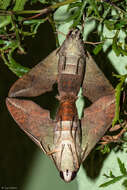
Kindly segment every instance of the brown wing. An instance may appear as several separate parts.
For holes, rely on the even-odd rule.
[[[57,72],[58,58],[56,54],[56,53],[58,49],[57,49],[54,51],[47,57],[41,62],[34,67],[34,68],[30,70],[30,72],[26,74],[21,78],[17,80],[11,88],[9,92],[9,97],[30,97],[39,96],[39,95],[48,91],[51,91],[52,89],[53,84],[56,82],[57,78]]]
[[[102,72],[96,64],[95,62],[89,53],[88,52],[88,56],[86,60],[86,72],[82,87],[83,89],[83,95],[87,97],[89,100],[93,102],[100,98],[100,97],[112,94],[114,91],[114,90],[112,86],[106,78]]]
[[[110,126],[115,113],[115,98],[114,94],[112,95],[105,96],[101,98],[94,103],[84,111],[84,117],[83,117],[81,122],[82,126],[82,142],[83,156],[83,160],[85,160],[85,159],[92,149],[104,134]]]
[[[32,101],[26,100],[21,100],[13,98],[7,98],[6,101],[7,106],[9,111],[16,122],[25,133],[45,152],[49,151],[48,147],[50,147],[50,149],[53,145],[53,131],[55,126],[55,122],[54,122],[50,119],[50,115],[49,111],[46,110],[41,108],[40,106],[36,104]],[[41,144],[43,144],[43,148],[42,146]]]

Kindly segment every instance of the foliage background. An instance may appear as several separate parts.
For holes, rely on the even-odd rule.
[[[26,21],[22,29],[20,21],[28,16],[23,14],[23,18],[16,16],[13,23],[5,11],[13,10],[14,11],[35,9],[39,10],[50,5],[55,5],[59,1],[33,0],[31,1],[33,4],[26,0],[21,1],[1,0],[0,3],[0,35],[4,35],[15,31],[16,35],[14,38],[0,38],[0,45],[1,54],[0,65],[0,121],[1,125],[0,142],[0,185],[1,189],[6,189],[8,187],[26,190],[38,189],[37,190],[53,188],[58,189],[77,189],[81,190],[90,188],[95,190],[102,189],[98,186],[108,180],[107,178],[103,176],[104,173],[109,174],[111,169],[116,176],[122,175],[120,173],[120,168],[117,162],[117,156],[126,164],[126,142],[124,145],[125,147],[123,151],[117,151],[114,149],[108,154],[103,155],[98,152],[91,154],[80,170],[77,177],[73,182],[66,184],[60,179],[55,167],[52,163],[29,139],[16,125],[6,109],[5,102],[5,97],[7,96],[9,88],[17,78],[10,70],[11,70],[19,76],[28,71],[27,68],[31,68],[49,54],[56,46],[57,41],[53,32],[56,28],[63,33],[57,32],[60,45],[66,36],[62,35],[67,33],[72,23],[77,24],[81,27],[80,20],[82,15],[81,13],[81,1],[76,1],[75,7],[72,7],[73,11],[68,12],[67,6],[63,6],[53,12],[53,20],[50,14],[46,22],[45,20],[46,16],[44,16]],[[85,30],[83,34],[85,40],[95,42],[105,40],[105,36],[116,37],[116,31],[120,32],[118,38],[107,39],[103,45],[86,45],[105,74],[114,85],[118,83],[115,78],[112,77],[112,72],[123,74],[127,74],[126,68],[127,64],[126,59],[126,14],[120,13],[120,15],[116,16],[114,7],[104,3],[103,14],[101,14],[104,18],[98,21],[99,15],[97,15],[103,12],[95,5],[99,5],[103,2],[99,1],[86,1],[88,5],[86,8],[87,17],[93,17],[93,19],[89,20],[85,23]],[[53,112],[56,108],[57,101],[55,97],[57,92],[55,90],[52,92],[32,100],[34,100],[42,106],[48,108]],[[110,186],[105,187],[106,190],[113,189],[119,190],[126,189],[122,184],[122,180]],[[126,6],[122,7],[127,4],[124,0],[124,4],[120,4],[120,9],[122,9],[126,12]],[[82,106],[82,97],[79,102],[79,110]],[[4,65],[3,58],[3,53],[5,53],[6,60]],[[92,51],[100,53],[95,56]],[[117,6],[117,0],[112,2]],[[82,1],[82,8],[85,3],[85,1]],[[24,49],[28,54],[24,54]],[[104,22],[103,31],[102,29],[102,25]],[[19,52],[16,51],[18,46]],[[5,64],[11,69],[9,70]],[[108,7],[112,8],[109,11]]]

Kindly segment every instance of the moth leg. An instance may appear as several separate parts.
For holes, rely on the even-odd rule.
[[[56,153],[60,151],[61,150],[56,150],[58,149],[47,152],[47,155],[51,155]]]
[[[51,155],[57,152],[59,152],[59,150],[51,150],[48,144],[47,147],[47,151],[44,145],[42,145],[46,143],[42,140],[41,139],[41,144],[42,148],[44,151],[48,156],[53,156]]]
[[[72,154],[75,165],[75,168],[79,168],[79,164],[78,155],[77,151],[75,151],[76,155],[77,156],[74,155],[71,145],[68,144],[68,146]],[[74,142],[75,148],[75,150],[77,150],[76,147],[75,143]]]
[[[104,96],[105,96],[109,95],[114,94],[114,89],[107,79],[106,78],[103,73],[96,64],[95,62],[89,53],[88,52],[88,56],[86,58],[86,72],[82,86],[83,90],[83,96],[87,97],[91,102],[94,102],[100,98]]]
[[[58,167],[55,159],[53,155],[53,154],[57,152],[58,151],[51,151],[50,147],[48,146],[50,145],[47,146],[48,150],[48,152],[43,145],[43,142],[41,141],[42,150],[43,148],[47,156],[49,156],[52,160],[53,161],[54,161],[56,167],[58,170]]]
[[[62,118],[60,116],[59,121],[58,123],[57,121],[57,125],[56,130],[60,131],[59,132],[59,137],[57,138],[57,142],[54,144],[59,144],[60,138],[61,140],[62,128]]]
[[[60,159],[57,161],[59,161],[58,165],[61,169],[61,165],[62,161],[61,163],[63,151],[65,146],[65,144],[62,144],[62,148],[60,152]]]
[[[38,96],[44,93],[52,90],[53,83],[54,84],[55,84],[57,80],[57,71],[58,61],[58,57],[56,54],[57,50],[55,50],[47,57],[33,68],[26,74],[21,78],[16,81],[11,88],[9,92],[9,97],[33,97]]]

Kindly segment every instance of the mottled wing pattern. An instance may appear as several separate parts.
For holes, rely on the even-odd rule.
[[[50,119],[50,114],[48,110],[43,109],[32,101],[26,100],[21,100],[13,98],[7,98],[6,101],[7,106],[9,111],[16,122],[25,133],[45,152],[49,151],[49,147],[51,148],[53,145],[53,133],[55,125],[55,122]],[[43,148],[42,146],[43,143]]]
[[[58,49],[57,49],[54,51],[47,57],[41,62],[31,69],[29,73],[25,74],[22,78],[18,79],[11,88],[9,92],[9,97],[34,97],[44,93],[48,91],[51,91],[52,89],[53,84],[57,81],[57,73],[58,59],[57,54],[56,54]]]

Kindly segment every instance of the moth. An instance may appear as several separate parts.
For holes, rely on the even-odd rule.
[[[8,97],[6,100],[7,107],[10,113],[16,122],[25,133],[53,160],[59,172],[61,177],[65,182],[69,182],[74,179],[81,164],[86,158],[95,145],[109,128],[114,117],[115,109],[115,99],[114,90],[112,86],[98,67],[90,55],[86,56],[83,40],[79,29],[75,29],[70,31],[60,48],[58,48],[21,78],[14,83],[9,92]],[[55,120],[50,119],[50,112],[47,110],[42,108],[31,100],[19,99],[17,97],[35,97],[50,91],[55,83],[58,83],[59,99],[60,103],[57,111]],[[87,97],[92,103],[89,107],[85,109],[81,120],[79,120],[77,112],[76,104],[75,104],[80,87],[83,89],[83,96]]]

